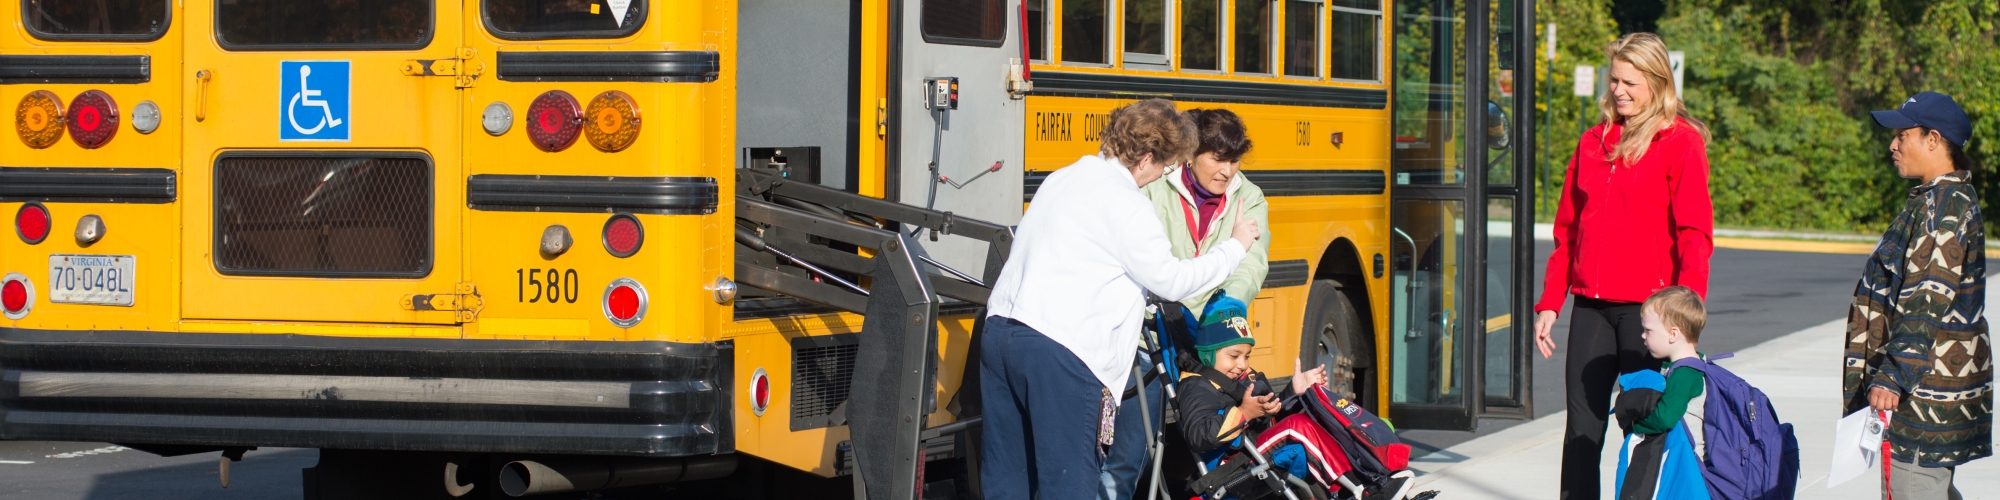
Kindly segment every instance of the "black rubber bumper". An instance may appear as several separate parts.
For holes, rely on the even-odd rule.
[[[432,451],[675,456],[734,452],[730,394],[733,357],[730,343],[535,341],[327,337],[318,336],[0,329],[0,438],[232,447],[247,446]]]

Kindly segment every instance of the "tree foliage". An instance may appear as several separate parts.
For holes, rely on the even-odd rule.
[[[1977,165],[2000,165],[2000,146],[1984,141],[2000,129],[2000,55],[1993,18],[2000,9],[1992,0],[1669,0],[1658,31],[1672,49],[1686,52],[1685,92],[1692,114],[1708,122],[1715,135],[1709,151],[1718,225],[1845,231],[1879,232],[1899,209],[1912,182],[1897,177],[1887,155],[1890,133],[1871,122],[1868,111],[1894,108],[1913,93],[1931,89],[1953,96],[1974,120],[1974,139],[1967,147]],[[1603,64],[1602,46],[1617,36],[1613,33],[1570,31],[1567,21],[1610,10],[1608,0],[1541,0],[1537,18],[1546,19],[1553,8],[1564,27],[1562,38],[1598,36],[1576,42],[1588,50],[1574,55],[1588,64]],[[1986,203],[2000,202],[2000,178],[1982,170],[1973,176]],[[1565,154],[1548,156],[1550,162],[1566,163],[1575,139],[1569,137]],[[1564,43],[1565,58],[1574,46]]]

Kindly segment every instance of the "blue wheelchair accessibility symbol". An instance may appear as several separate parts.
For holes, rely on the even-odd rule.
[[[350,141],[350,131],[351,61],[282,61],[280,71],[280,141]]]

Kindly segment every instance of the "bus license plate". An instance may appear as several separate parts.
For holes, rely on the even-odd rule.
[[[48,283],[50,302],[57,303],[129,306],[133,305],[136,286],[136,258],[131,255],[104,255],[52,254],[49,259],[50,278]]]

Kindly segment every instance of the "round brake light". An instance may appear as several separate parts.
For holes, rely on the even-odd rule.
[[[647,310],[648,300],[645,290],[638,282],[629,278],[618,278],[607,287],[604,297],[603,309],[606,316],[613,324],[622,328],[630,328],[642,320]]]
[[[58,95],[46,90],[39,90],[28,93],[18,104],[16,122],[17,134],[22,141],[31,148],[40,149],[48,148],[60,140],[65,130],[64,106]]]
[[[109,94],[98,90],[86,90],[71,101],[67,118],[67,130],[73,141],[85,149],[96,149],[109,142],[116,134],[120,120],[119,112],[115,102]]]
[[[621,258],[628,257],[636,253],[642,247],[644,239],[644,231],[638,220],[632,214],[615,214],[607,221],[603,229],[603,243],[608,252],[614,256]]]
[[[585,125],[585,135],[594,147],[605,152],[619,152],[629,147],[636,141],[641,127],[639,109],[632,97],[621,91],[611,90],[599,94],[592,100],[586,113],[589,122]]]
[[[24,317],[31,310],[34,299],[34,290],[31,283],[24,275],[17,273],[9,273],[4,278],[0,278],[0,313],[9,319],[18,320]]]
[[[546,152],[559,152],[571,146],[581,133],[583,126],[583,113],[579,102],[569,93],[559,90],[552,90],[539,95],[530,105],[526,118],[529,137],[536,147]]]
[[[48,235],[52,227],[52,218],[46,206],[36,202],[27,202],[17,212],[15,223],[17,234],[25,243],[32,245],[41,243]]]
[[[770,386],[767,374],[763,368],[759,368],[754,371],[750,388],[750,403],[754,414],[761,417],[767,409],[770,399]]]

